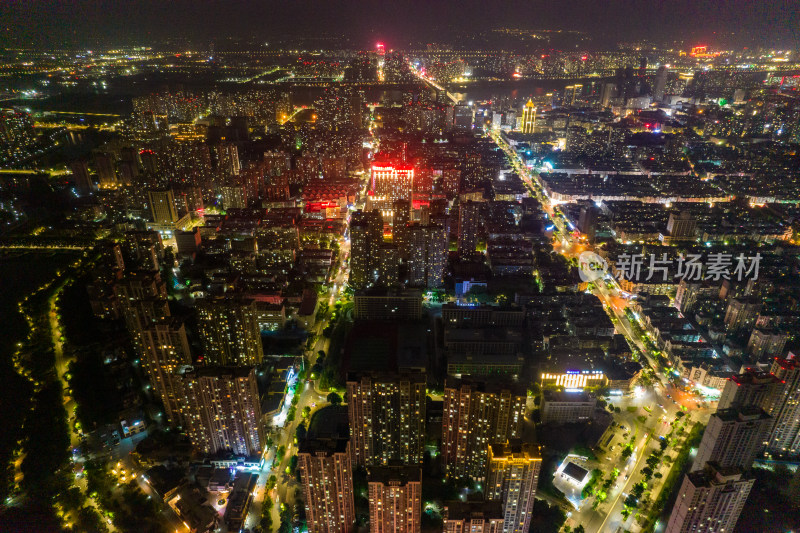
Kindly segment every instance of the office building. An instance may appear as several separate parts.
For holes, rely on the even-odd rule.
[[[356,211],[351,217],[350,227],[351,249],[351,265],[349,279],[349,284],[356,289],[362,289],[374,286],[379,276],[379,267],[380,247],[383,243],[383,220],[379,210],[374,210],[369,212]]]
[[[240,296],[216,296],[198,300],[196,306],[197,310],[198,328],[204,351],[204,359],[207,364],[222,365],[257,365],[263,360],[263,350],[258,319],[257,300]]]
[[[774,422],[767,449],[770,454],[794,457],[800,455],[800,362],[790,353],[786,359],[775,358],[769,371],[782,381],[783,388],[773,409],[770,413],[773,418]]]
[[[486,474],[488,444],[494,442],[503,442],[521,437],[527,398],[527,391],[522,387],[507,382],[462,380],[448,378],[445,386],[443,399],[442,434],[442,462],[448,475],[458,478],[467,477],[482,482]]]
[[[195,369],[190,367],[183,369],[173,376],[176,397],[184,427],[193,445],[206,455],[228,450],[239,455],[250,456],[258,454],[262,450],[265,437],[261,424],[260,403],[254,367],[228,367],[209,366]]]
[[[749,469],[757,455],[764,448],[772,423],[772,418],[759,407],[752,406],[718,410],[711,416],[707,425],[694,462],[693,470],[702,470],[707,462],[713,462],[723,468],[736,467],[745,471]]]
[[[528,533],[542,461],[541,448],[537,445],[516,440],[505,443],[491,443],[488,448],[488,475],[485,487],[486,499],[500,501],[503,507],[503,533]]]
[[[516,306],[474,305],[461,305],[454,303],[444,303],[442,307],[442,320],[445,328],[485,328],[508,327],[524,327],[525,315],[525,309]]]
[[[666,533],[706,533],[733,532],[745,502],[752,488],[754,480],[745,478],[739,468],[724,468],[708,462],[704,470],[689,473],[685,475],[666,528]]]
[[[152,190],[148,191],[148,196],[152,219],[154,223],[162,225],[168,225],[173,224],[179,219],[176,208],[172,190],[168,189],[164,190]]]
[[[419,533],[421,529],[421,509],[422,505],[421,482],[421,468],[412,466],[381,466],[368,468],[368,489],[370,520],[370,533]]]
[[[406,466],[421,463],[425,439],[426,377],[421,373],[392,374],[386,373],[370,373],[358,376],[348,376],[347,392],[353,461],[354,465],[387,465],[392,461],[400,461]]]
[[[306,438],[298,444],[298,466],[300,473],[306,509],[306,517],[310,533],[349,533],[355,520],[354,501],[350,441],[346,406],[329,406],[318,411],[312,416]]]
[[[420,290],[410,289],[402,291],[392,290],[379,290],[357,291],[354,296],[354,318],[362,320],[419,320],[422,315],[422,294]]]
[[[453,501],[444,503],[443,518],[443,533],[503,533],[503,504],[498,501],[476,502],[468,502]]]
[[[597,401],[591,394],[580,391],[566,391],[544,390],[543,395],[541,418],[542,423],[553,423],[557,424],[574,423],[583,423],[593,419]]]
[[[412,287],[439,288],[444,284],[444,275],[447,262],[448,241],[446,233],[443,227],[436,225],[423,225],[414,223],[407,225],[407,234],[408,242],[405,255],[408,259],[408,285]]]
[[[375,196],[382,197],[391,202],[401,199],[411,200],[413,191],[415,170],[413,166],[405,162],[376,162],[371,165],[371,189]]]

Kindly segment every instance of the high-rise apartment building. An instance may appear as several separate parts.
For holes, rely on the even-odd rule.
[[[590,243],[594,243],[597,229],[597,220],[600,209],[593,205],[588,205],[581,208],[578,224],[578,228],[587,238]]]
[[[461,254],[475,252],[482,224],[481,209],[485,203],[468,200],[459,204],[458,235],[458,249]]]
[[[399,461],[407,465],[419,464],[422,460],[425,437],[426,387],[426,376],[421,373],[390,374],[371,373],[358,376],[349,376],[347,382],[347,392],[353,461],[357,465],[387,465],[392,461]]]
[[[180,415],[192,444],[203,453],[211,454],[227,450],[239,455],[254,456],[262,450],[265,436],[261,423],[261,411],[254,367],[220,367],[211,366],[194,369],[186,369],[173,376],[176,397],[180,410]]]
[[[689,211],[684,211],[679,213],[671,213],[668,220],[667,227],[667,232],[673,242],[691,240],[695,240],[696,225],[696,221]]]
[[[167,189],[165,190],[152,190],[148,191],[148,196],[152,219],[154,223],[167,225],[175,223],[179,219],[172,190]]]
[[[389,288],[397,286],[399,278],[399,267],[400,259],[398,246],[394,243],[380,243],[378,250],[378,285]]]
[[[347,419],[347,408],[343,406],[330,406],[317,411],[312,417],[306,438],[298,444],[298,466],[302,482],[308,527],[310,533],[349,533],[355,520],[353,485],[349,430]]]
[[[83,160],[75,160],[70,163],[70,167],[75,183],[76,190],[81,197],[92,193],[95,189],[94,184],[89,174],[88,163]]]
[[[394,243],[402,253],[406,250],[406,226],[411,220],[411,205],[409,201],[404,199],[393,202],[392,207],[393,212],[392,225],[392,239]]]
[[[463,131],[472,129],[474,118],[474,112],[471,105],[460,103],[453,106],[453,121],[452,125],[454,129]]]
[[[773,357],[780,357],[783,353],[785,347],[790,338],[789,332],[774,329],[760,328],[754,328],[748,341],[747,348],[747,352],[751,361],[756,362],[763,360],[767,360]]]
[[[426,225],[412,223],[407,226],[407,247],[405,255],[408,259],[408,285],[414,287],[438,288],[444,284],[444,275],[447,262],[448,241],[446,233],[443,227],[434,224]]]
[[[748,369],[744,373],[731,376],[723,388],[718,405],[718,410],[748,406],[758,406],[768,414],[773,414],[776,405],[782,393],[783,384],[774,374],[753,369]]]
[[[413,190],[415,170],[413,166],[404,162],[395,163],[391,162],[381,162],[375,161],[371,167],[371,190],[377,196],[383,197],[390,202],[401,199],[411,200]]]
[[[421,529],[421,509],[422,503],[421,484],[421,468],[412,466],[383,466],[368,468],[368,485],[370,520],[370,533],[419,533]]]
[[[184,323],[180,318],[170,316],[159,320],[143,330],[142,334],[144,350],[144,356],[142,362],[152,387],[164,405],[167,417],[171,424],[176,425],[183,424],[178,415],[179,409],[173,387],[172,377],[181,367],[192,364],[192,357]]]
[[[792,456],[800,456],[800,363],[791,352],[786,359],[775,358],[769,371],[782,381],[783,388],[771,413],[774,423],[767,449],[768,453]]]
[[[725,325],[728,331],[733,332],[749,327],[753,326],[757,317],[759,310],[761,309],[762,303],[760,299],[753,297],[744,297],[742,298],[734,298],[729,301],[724,319]]]
[[[121,313],[131,338],[135,351],[142,360],[147,360],[148,356],[147,342],[144,336],[144,332],[157,321],[171,315],[167,299],[166,287],[158,272],[144,271],[131,271],[118,283],[114,287],[114,293],[120,306]]]
[[[482,482],[486,475],[488,444],[495,442],[503,442],[521,437],[522,428],[527,398],[527,392],[524,388],[508,382],[460,380],[449,378],[445,385],[443,400],[442,433],[442,459],[447,475],[457,477],[469,477]]]
[[[498,501],[476,502],[464,502],[455,501],[451,502],[445,502],[443,516],[443,533],[502,533],[504,520],[502,503]]]
[[[753,406],[747,406],[728,409],[722,409],[711,415],[698,450],[692,470],[702,470],[707,462],[713,462],[723,468],[736,467],[746,471],[750,468],[757,454],[764,448],[772,423],[772,418],[759,407]]]
[[[113,154],[107,153],[99,153],[94,156],[94,165],[97,172],[100,188],[115,188],[118,184],[118,180],[116,170],[116,162]]]
[[[219,365],[257,365],[263,360],[263,353],[256,300],[240,296],[216,296],[199,300],[196,305],[197,311],[198,327],[203,346],[205,360],[208,364]]]
[[[653,85],[653,98],[656,102],[660,102],[665,97],[668,75],[668,71],[666,66],[662,65],[657,69]]]
[[[665,533],[707,533],[732,532],[755,480],[745,478],[739,468],[724,468],[709,462],[704,470],[689,473],[685,475],[680,489],[678,499],[674,506]]]
[[[368,212],[356,211],[351,217],[350,227],[351,249],[351,265],[349,279],[349,284],[357,289],[369,288],[374,285],[380,274],[380,247],[383,243],[383,220],[379,210],[375,210]]]
[[[500,500],[503,506],[503,533],[527,533],[529,529],[542,460],[541,448],[537,445],[516,440],[505,443],[491,443],[488,448],[488,475],[485,487],[486,500]]]

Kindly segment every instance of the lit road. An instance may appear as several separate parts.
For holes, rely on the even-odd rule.
[[[439,91],[444,91],[448,98],[454,103],[459,103],[459,100],[455,96],[450,93],[443,87],[432,80],[424,74],[424,73],[417,69],[415,65],[408,61],[409,68],[414,75],[426,84],[435,89]]]
[[[584,501],[580,510],[575,511],[567,523],[572,526],[583,525],[586,531],[601,533],[637,529],[632,515],[626,521],[622,515],[623,503],[635,484],[642,480],[641,467],[642,461],[659,447],[659,437],[670,432],[670,422],[681,409],[694,409],[695,419],[705,423],[710,415],[710,409],[699,409],[696,397],[674,388],[661,370],[657,360],[645,344],[625,313],[628,301],[623,297],[615,280],[609,275],[590,284],[591,292],[599,298],[610,315],[617,331],[625,336],[640,352],[658,380],[657,384],[638,389],[638,393],[632,398],[622,397],[612,398],[611,402],[622,410],[614,416],[616,423],[626,428],[627,432],[611,427],[614,435],[604,448],[608,451],[598,450],[598,466],[606,477],[616,467],[620,472],[620,476],[610,490],[605,501],[595,511],[591,507],[591,501]],[[497,131],[489,130],[489,135],[506,154],[512,166],[534,197],[538,199],[554,226],[554,250],[570,259],[577,258],[582,252],[593,249],[574,228],[567,228],[565,219],[544,191],[537,174],[526,167],[517,154],[501,137]],[[660,470],[663,477],[650,479],[647,490],[652,492],[655,499],[671,466],[661,465]],[[622,451],[629,441],[635,446],[633,454],[626,460],[622,458]]]
[[[265,497],[265,486],[270,476],[274,474],[279,482],[269,495],[273,501],[272,516],[275,530],[280,523],[280,504],[284,503],[291,508],[295,503],[297,491],[302,490],[294,476],[286,473],[292,456],[298,452],[295,437],[297,426],[303,421],[302,412],[306,406],[311,410],[309,420],[315,411],[327,405],[327,394],[316,390],[316,381],[298,383],[297,393],[299,398],[295,411],[295,419],[291,422],[285,422],[283,418],[288,409],[284,409],[278,417],[281,426],[272,432],[273,445],[264,455],[264,466],[259,475],[254,498],[244,526],[251,529],[259,523],[262,513],[262,508]],[[332,268],[327,301],[329,308],[327,312],[315,325],[312,332],[316,337],[316,343],[305,353],[310,365],[313,365],[320,350],[327,354],[330,346],[330,340],[321,334],[329,322],[334,308],[334,304],[344,289],[349,271],[348,267],[349,263],[350,244],[347,238],[339,238],[340,248],[336,263]],[[287,450],[279,463],[275,462],[277,449],[282,446]]]

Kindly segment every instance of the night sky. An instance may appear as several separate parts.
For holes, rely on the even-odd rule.
[[[165,0],[88,0],[5,0],[0,3],[0,20],[2,24],[2,45],[28,46],[153,44],[169,38],[188,39],[200,44],[216,39],[262,37],[266,40],[281,35],[350,34],[354,40],[353,45],[368,47],[377,39],[386,41],[390,46],[403,47],[410,43],[444,39],[463,33],[505,25],[531,29],[570,29],[591,32],[596,46],[606,46],[624,40],[647,38],[662,42],[683,39],[720,46],[780,46],[800,48],[800,0],[686,0],[664,1],[628,0],[500,0],[418,1],[414,2],[353,0],[345,2],[326,0],[268,1],[244,0],[207,1]]]

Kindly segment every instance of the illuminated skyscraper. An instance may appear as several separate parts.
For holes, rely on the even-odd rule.
[[[392,461],[399,461],[406,465],[419,464],[422,460],[425,436],[426,388],[426,376],[421,373],[399,374],[385,374],[374,373],[358,376],[349,376],[347,382],[347,392],[353,461],[357,465],[387,465]]]
[[[175,393],[186,432],[194,446],[204,453],[211,454],[228,449],[236,454],[250,456],[258,454],[262,449],[265,436],[261,423],[260,403],[254,367],[212,367],[194,369],[188,368],[173,376]]]
[[[507,443],[498,443],[488,444],[488,476],[485,488],[486,500],[498,500],[502,502],[504,516],[503,533],[527,533],[529,529],[542,459],[540,446],[519,441],[512,441]]]
[[[355,520],[350,442],[347,420],[347,408],[342,406],[337,407],[329,406],[316,412],[309,423],[308,436],[298,444],[298,466],[302,482],[308,527],[310,533],[349,533]]]
[[[219,296],[199,300],[196,305],[198,312],[198,327],[204,350],[205,359],[208,364],[221,365],[256,365],[262,362],[263,354],[256,301],[252,299],[235,296]]]
[[[369,503],[370,517],[370,533],[419,533],[421,529],[421,508],[422,504],[421,483],[421,471],[419,467],[403,466],[391,466],[387,467],[371,467],[368,471]]]
[[[534,104],[530,98],[523,108],[522,119],[522,133],[534,133],[536,114],[536,108]]]
[[[743,478],[742,471],[737,468],[724,468],[708,462],[704,470],[690,473],[685,475],[665,531],[669,533],[712,533],[733,531],[755,480]]]
[[[443,397],[442,436],[442,461],[448,475],[456,477],[469,477],[478,481],[483,481],[486,475],[488,444],[495,442],[505,442],[511,439],[520,439],[528,392],[523,388],[510,383],[501,383],[496,381],[482,382],[447,378]]]
[[[374,194],[378,196],[385,197],[388,201],[392,202],[400,199],[411,200],[413,189],[415,171],[413,166],[403,162],[399,163],[383,162],[374,162],[371,167],[371,188]]]

